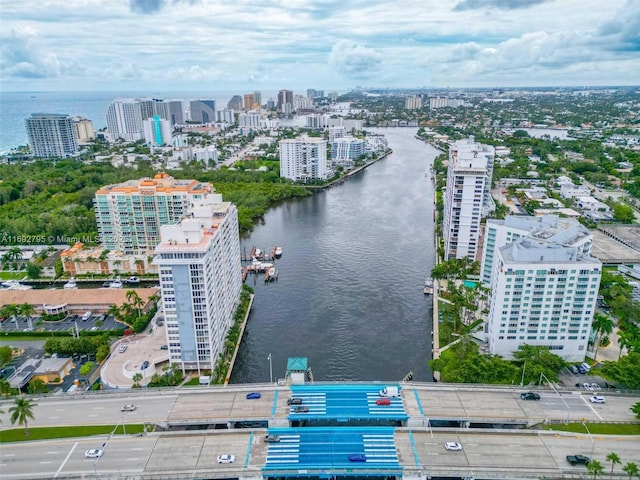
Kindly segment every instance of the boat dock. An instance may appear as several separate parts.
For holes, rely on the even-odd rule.
[[[241,257],[241,261],[249,264],[242,267],[242,279],[244,283],[250,273],[264,273],[264,278],[265,282],[277,280],[278,275],[278,271],[275,267],[273,262],[277,259],[281,258],[282,254],[282,247],[278,246],[274,246],[270,253],[265,253],[265,251],[253,246],[248,254],[244,253]]]

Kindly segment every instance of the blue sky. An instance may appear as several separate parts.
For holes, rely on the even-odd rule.
[[[6,91],[63,90],[265,90],[317,88],[343,90],[359,85],[366,87],[497,87],[569,85],[640,85],[640,0],[0,0],[0,88]]]

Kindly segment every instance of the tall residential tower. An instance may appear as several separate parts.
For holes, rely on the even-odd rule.
[[[220,194],[210,194],[193,202],[184,218],[176,225],[165,225],[161,227],[161,241],[155,250],[154,262],[159,267],[161,291],[171,363],[180,365],[183,370],[213,370],[219,355],[223,352],[226,335],[233,322],[234,313],[239,301],[242,283],[237,210],[231,202],[223,202]]]
[[[27,132],[31,149],[35,156],[48,158],[53,157],[58,157],[65,158],[73,155],[78,151],[78,147],[72,120],[68,115],[60,114],[34,113],[25,122]]]
[[[450,146],[444,207],[443,229],[445,244],[445,258],[468,258],[474,262],[478,251],[480,238],[480,222],[482,215],[488,211],[487,205],[492,203],[490,196],[490,188],[495,152],[494,147],[478,143],[471,139],[465,139],[456,142]]]

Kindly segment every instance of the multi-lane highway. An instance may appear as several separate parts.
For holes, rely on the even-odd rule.
[[[540,401],[522,400],[519,389],[438,384],[406,384],[402,385],[400,402],[409,418],[402,427],[397,427],[393,434],[397,459],[406,478],[437,476],[488,478],[577,478],[585,472],[584,467],[571,467],[566,460],[566,455],[577,453],[595,457],[604,463],[607,453],[616,452],[624,462],[640,462],[640,437],[578,434],[525,430],[458,428],[483,424],[492,426],[533,425],[549,422],[582,421],[631,422],[635,420],[630,408],[640,397],[605,393],[606,404],[592,404],[588,399],[593,393],[539,391]],[[4,444],[0,445],[0,471],[3,478],[79,478],[83,476],[157,478],[195,478],[261,477],[271,451],[263,439],[267,429],[260,428],[212,430],[157,432],[139,436],[110,436]],[[234,386],[160,391],[154,389],[135,391],[42,398],[37,401],[30,427],[61,425],[140,423],[167,425],[213,424],[235,426],[238,421],[262,420],[271,428],[286,427],[295,416],[287,402],[292,393],[290,387],[267,385]],[[357,402],[341,405],[335,387],[327,386],[326,411],[356,408]],[[302,465],[306,445],[294,439],[286,447],[288,461]],[[2,430],[11,427],[8,415],[9,401],[2,401]],[[84,451],[94,448],[103,449],[104,455],[98,459],[85,459]],[[230,453],[237,459],[230,465],[217,464],[216,456]],[[445,451],[444,442],[462,443],[462,452]],[[363,386],[355,383],[354,389],[376,391],[384,385]],[[285,470],[270,472],[275,476],[292,476],[290,465]],[[121,412],[122,405],[134,403],[137,407],[134,412]],[[259,390],[261,399],[247,400],[246,393]],[[448,422],[449,428],[433,427]],[[370,475],[385,474],[371,470]]]

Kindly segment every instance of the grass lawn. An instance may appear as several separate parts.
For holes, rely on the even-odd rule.
[[[78,437],[111,434],[116,426],[112,425],[104,425],[100,426],[77,426],[47,427],[29,428],[29,435],[25,435],[25,428],[19,428],[8,430],[4,430],[0,432],[0,443],[16,442],[21,441],[29,441],[47,439]],[[141,424],[132,424],[123,426],[119,424],[116,434],[136,434],[144,431],[144,426]]]
[[[23,279],[26,275],[26,271],[6,271],[2,270],[4,271],[0,271],[0,280],[4,281],[7,280],[19,280]]]
[[[590,433],[593,434],[631,435],[640,435],[640,424],[626,424],[592,423],[587,423],[586,425]],[[584,425],[580,423],[570,423],[568,424],[560,424],[546,425],[543,429],[550,430],[588,434]]]

